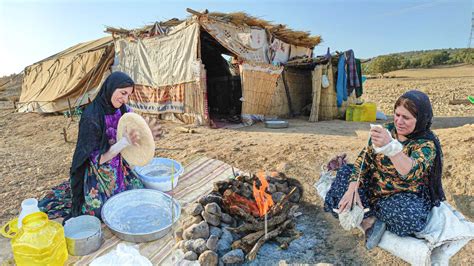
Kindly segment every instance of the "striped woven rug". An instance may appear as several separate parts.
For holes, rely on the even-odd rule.
[[[193,202],[206,193],[212,191],[213,182],[226,179],[232,177],[233,175],[231,166],[221,161],[204,157],[196,157],[184,163],[185,172],[179,179],[177,187],[174,190],[174,196],[180,203],[183,208],[189,203]],[[167,264],[164,260],[170,257],[174,243],[171,231],[164,237],[155,241],[138,244],[140,254],[148,258],[154,265]],[[99,250],[87,256],[70,256],[66,264],[69,265],[73,264],[86,265],[90,263],[96,258],[104,255],[116,247],[119,243],[124,242],[117,237],[104,225],[102,225],[103,232],[105,241]]]

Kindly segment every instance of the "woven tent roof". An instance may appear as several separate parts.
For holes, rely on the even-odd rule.
[[[275,24],[269,21],[252,16],[244,12],[235,12],[229,13],[213,12],[209,13],[206,11],[203,13],[192,11],[191,13],[198,16],[206,16],[209,18],[214,19],[239,26],[243,26],[256,27],[264,29],[286,43],[309,48],[313,48],[321,42],[321,37],[317,35],[310,35],[310,32],[306,31],[295,31],[283,24]],[[106,32],[121,35],[131,35],[135,36],[154,35],[158,27],[164,29],[181,24],[183,22],[192,18],[188,17],[186,20],[182,20],[175,18],[162,22],[158,22],[139,28],[130,30],[122,28],[106,27]]]

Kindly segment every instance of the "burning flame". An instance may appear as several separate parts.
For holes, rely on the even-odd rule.
[[[260,217],[264,216],[274,204],[271,194],[266,193],[265,191],[268,187],[269,186],[265,176],[265,172],[261,172],[257,173],[257,175],[261,184],[259,188],[257,190],[256,181],[253,182],[253,195],[257,204],[259,211]]]

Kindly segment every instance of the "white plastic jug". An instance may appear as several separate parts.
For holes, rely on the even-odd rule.
[[[38,207],[38,201],[34,198],[30,198],[23,200],[23,202],[21,204],[21,209],[22,207],[18,220],[18,228],[21,228],[22,226],[22,221],[24,217],[30,214],[40,211]]]

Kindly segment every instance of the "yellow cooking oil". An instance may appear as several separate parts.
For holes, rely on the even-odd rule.
[[[18,266],[25,265],[50,265],[52,266],[59,265],[63,266],[68,258],[68,254],[66,244],[64,233],[64,230],[61,224],[49,220],[46,214],[41,211],[25,216],[22,222],[22,227],[14,237],[11,242],[15,262]]]
[[[362,117],[363,109],[361,105],[354,104],[353,107],[353,117],[352,121],[354,121],[358,122],[362,121]]]
[[[376,120],[376,104],[372,102],[367,102],[362,105],[361,121],[370,122],[375,122]]]

